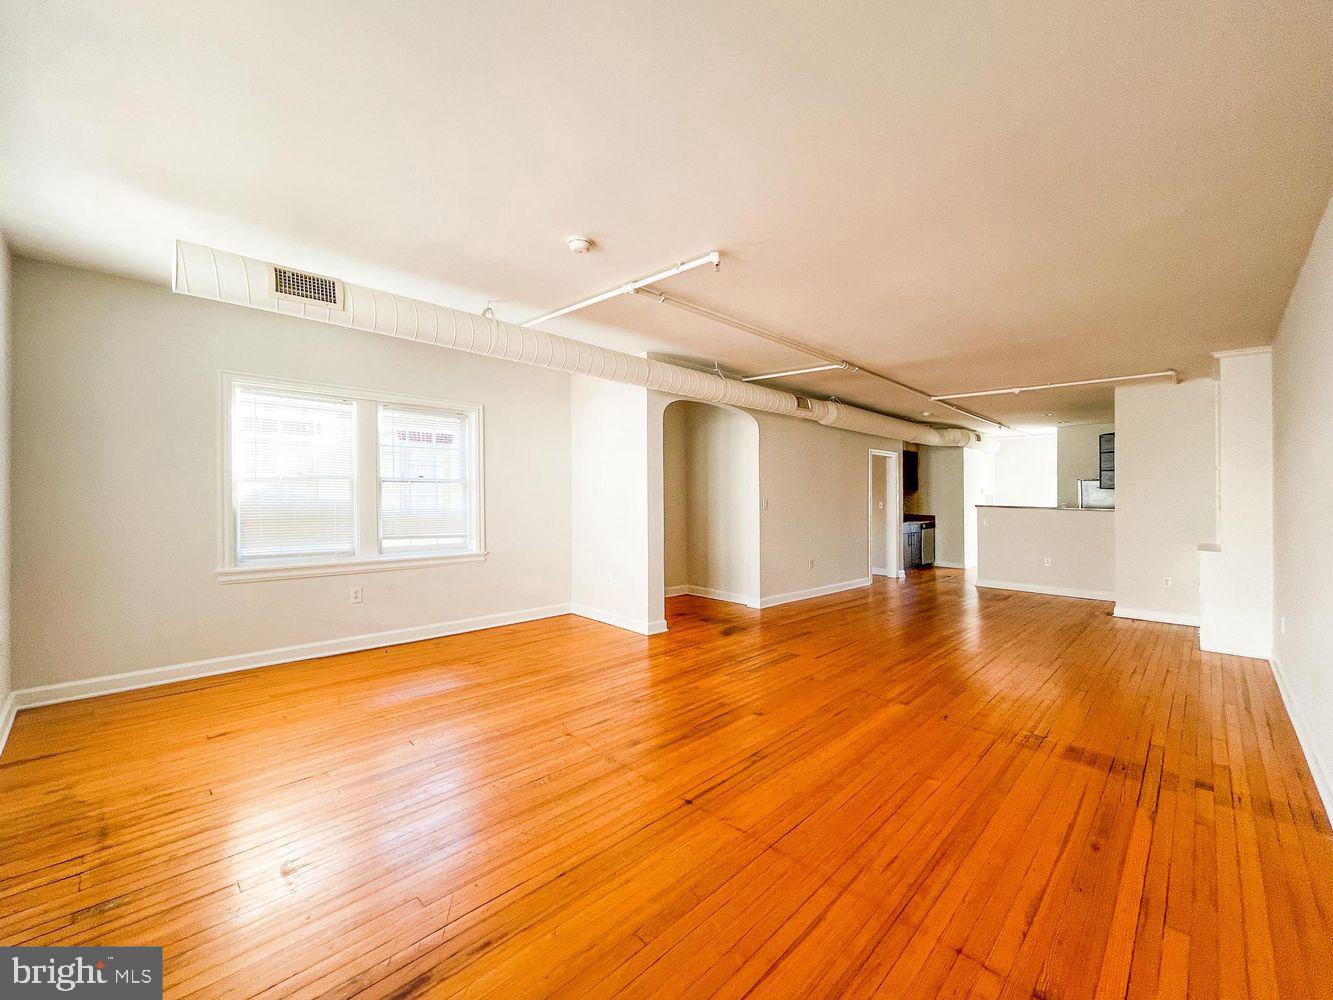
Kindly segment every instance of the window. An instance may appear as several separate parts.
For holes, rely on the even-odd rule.
[[[483,558],[480,406],[225,374],[224,379],[225,425],[223,565],[218,574],[226,582],[398,568],[437,561]]]
[[[379,447],[379,537],[381,553],[469,550],[472,546],[471,531],[467,413],[415,409],[383,404],[378,409]]]
[[[354,494],[354,409],[351,401],[239,385],[233,405],[232,454],[236,563],[355,555]]]

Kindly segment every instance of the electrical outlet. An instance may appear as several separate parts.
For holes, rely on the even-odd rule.
[[[813,570],[815,567],[815,561],[812,557],[808,562],[809,569]]]
[[[1172,589],[1173,581],[1171,577],[1167,576],[1162,578],[1162,585],[1164,589]]]
[[[766,497],[762,502],[762,510],[768,511],[769,507],[769,501]]]
[[[882,510],[885,508],[885,504],[882,500],[878,502],[878,508]]]
[[[1043,567],[1050,567],[1052,564],[1052,560],[1050,556],[1044,556],[1043,559]]]
[[[350,587],[350,603],[355,604],[359,604],[363,603],[363,587],[359,585]]]

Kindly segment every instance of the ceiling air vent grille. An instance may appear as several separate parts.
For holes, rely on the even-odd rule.
[[[809,411],[811,408],[810,400],[806,397],[798,396],[796,398],[796,406],[798,410]]]
[[[282,267],[276,265],[273,269],[273,291],[276,296],[299,301],[316,303],[335,309],[342,309],[342,291],[340,282],[332,278]]]

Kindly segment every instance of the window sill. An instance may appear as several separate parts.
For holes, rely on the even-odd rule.
[[[272,580],[299,579],[423,568],[456,563],[484,561],[489,553],[468,552],[464,553],[358,559],[316,563],[230,567],[216,570],[218,582],[228,584]]]

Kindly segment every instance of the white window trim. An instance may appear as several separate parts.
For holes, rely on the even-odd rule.
[[[220,381],[219,482],[218,513],[220,528],[216,577],[222,583],[308,578],[420,568],[456,563],[486,560],[483,408],[481,404],[223,370]],[[354,402],[355,466],[355,524],[357,556],[268,563],[237,564],[231,459],[231,414],[234,391],[239,386],[325,395]],[[468,417],[471,497],[476,523],[476,549],[454,553],[426,552],[414,555],[380,555],[378,407],[381,403],[466,413]]]

